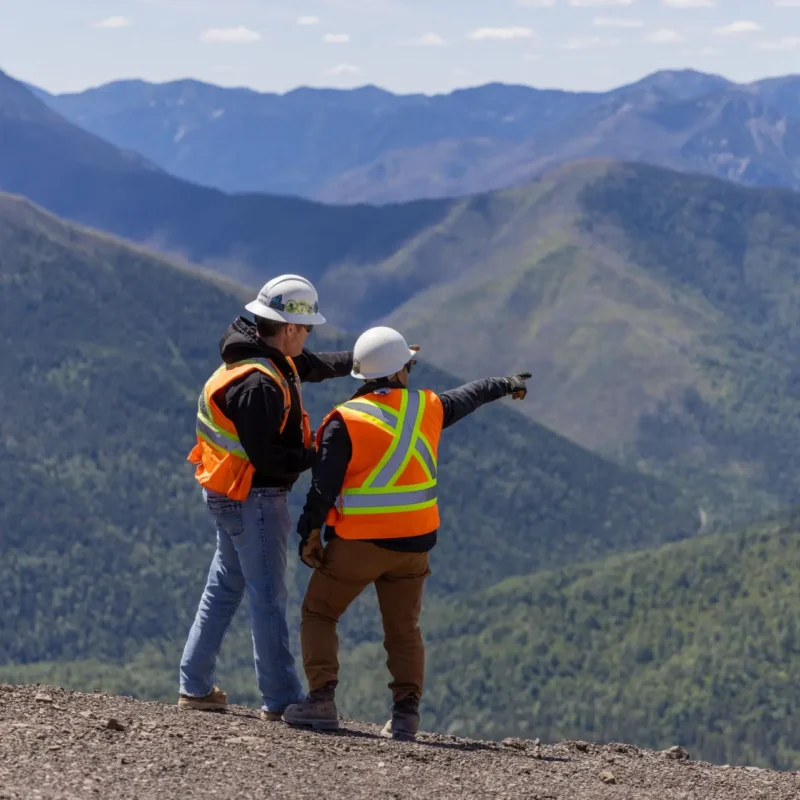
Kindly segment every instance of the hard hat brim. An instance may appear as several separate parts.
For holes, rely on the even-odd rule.
[[[321,325],[326,322],[326,318],[319,313],[311,315],[303,314],[293,314],[279,311],[264,304],[257,299],[247,304],[244,308],[249,312],[260,318],[281,322],[305,325]]]
[[[384,373],[384,374],[357,372],[354,368],[351,372],[351,377],[361,380],[373,380],[395,374],[401,370],[408,362],[418,356],[418,352],[410,350],[408,352],[409,356],[407,361],[402,364],[395,370],[388,375]]]

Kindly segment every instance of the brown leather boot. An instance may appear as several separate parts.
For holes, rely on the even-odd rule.
[[[287,707],[283,714],[283,721],[292,726],[310,727],[315,730],[338,730],[339,726],[337,709],[335,702],[335,686],[327,686],[310,692],[305,700]]]
[[[215,687],[210,694],[201,698],[180,695],[178,703],[179,710],[224,711],[227,706],[227,696],[225,692]]]
[[[394,704],[392,710],[392,718],[386,724],[381,732],[383,737],[401,741],[415,741],[419,726],[419,698],[415,696],[410,696]]]

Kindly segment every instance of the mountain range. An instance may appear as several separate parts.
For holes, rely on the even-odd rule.
[[[800,188],[800,79],[792,76],[739,85],[718,76],[688,70],[657,72],[636,83],[603,93],[579,93],[493,83],[444,95],[396,95],[371,85],[349,91],[301,88],[281,95],[220,87],[187,80],[155,85],[141,81],[120,81],[76,94],[50,95],[38,89],[39,96],[66,118],[122,148],[139,152],[175,176],[231,192],[262,192],[304,196],[336,203],[382,203],[465,195],[526,183],[551,167],[576,159],[598,157],[642,162],[720,177],[746,185]]]
[[[522,186],[465,197],[375,206],[343,206],[257,193],[232,195],[173,176],[151,154],[122,149],[68,121],[22,84],[0,74],[0,189],[26,196],[0,195],[0,328],[3,411],[0,424],[0,680],[59,683],[175,700],[175,666],[202,584],[214,537],[184,456],[191,444],[196,393],[217,362],[216,340],[254,290],[230,280],[241,276],[253,285],[280,271],[301,270],[321,286],[324,313],[347,332],[327,326],[313,333],[317,349],[348,347],[356,329],[389,320],[423,346],[414,380],[440,390],[466,378],[532,369],[527,401],[483,409],[444,436],[441,458],[443,523],[423,618],[430,651],[425,723],[456,733],[637,740],[660,748],[681,741],[705,758],[797,768],[800,746],[794,711],[798,643],[794,624],[797,517],[779,518],[724,534],[706,535],[711,528],[795,504],[800,493],[800,313],[800,196],[784,189],[754,188],[646,164],[593,159],[554,166]],[[342,625],[344,712],[380,719],[386,711],[380,625],[369,593],[350,609]],[[255,700],[247,620],[240,614],[227,642],[219,674],[234,698]],[[699,74],[661,73],[644,88],[682,104],[704,102],[718,91],[744,91]],[[353,390],[347,380],[309,387],[305,397],[314,421]],[[760,102],[791,112],[791,82],[759,83]],[[291,560],[293,630],[307,572]],[[356,107],[370,93],[345,95]],[[291,498],[296,516],[305,486]]]
[[[318,283],[328,319],[351,332],[380,321],[393,323],[424,345],[427,361],[462,378],[533,368],[536,389],[524,412],[581,445],[691,489],[710,521],[748,519],[797,503],[800,498],[800,411],[797,314],[800,196],[787,190],[743,188],[724,181],[638,164],[588,160],[559,167],[523,187],[452,200],[432,200],[385,206],[331,206],[302,199],[252,194],[231,195],[180,180],[64,121],[20,84],[7,77],[0,79],[0,119],[0,189],[23,194],[58,214],[181,256],[254,285],[279,272],[299,271]]]
[[[615,466],[505,407],[483,409],[444,436],[441,460],[443,524],[423,620],[429,644],[429,685],[424,708],[426,726],[459,734],[635,739],[659,748],[680,740],[703,758],[793,768],[800,749],[792,715],[797,636],[791,595],[797,576],[796,519],[779,520],[731,534],[697,537],[699,521],[689,493]],[[176,665],[214,538],[183,453],[191,446],[195,395],[216,362],[215,336],[239,311],[249,291],[211,272],[173,263],[125,242],[66,223],[21,198],[0,194],[0,338],[7,356],[0,362],[4,407],[0,423],[0,524],[3,550],[0,579],[0,681],[58,683],[88,690],[98,686],[151,699],[174,700]],[[379,625],[373,598],[367,594],[342,621],[342,710],[377,719],[386,712]],[[255,702],[246,618],[239,614],[220,662],[220,677],[235,699]],[[348,380],[307,387],[306,400],[314,421],[350,392]],[[299,598],[308,575],[291,557],[292,625],[296,629]],[[422,362],[414,380],[437,389],[453,384],[453,379]],[[318,348],[346,346],[346,338],[332,330],[316,342]],[[293,497],[294,514],[302,495],[302,484]]]

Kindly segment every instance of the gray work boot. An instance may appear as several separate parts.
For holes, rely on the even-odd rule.
[[[339,726],[337,710],[334,697],[334,687],[327,686],[310,692],[305,700],[287,707],[283,714],[283,721],[292,726],[310,727],[315,730],[338,730]]]
[[[419,698],[415,696],[410,696],[394,704],[392,710],[392,718],[386,724],[380,733],[383,737],[401,741],[415,741],[419,726]]]

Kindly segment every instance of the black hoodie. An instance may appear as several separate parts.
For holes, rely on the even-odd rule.
[[[302,437],[302,419],[300,397],[293,371],[285,356],[278,350],[267,345],[258,337],[255,324],[242,316],[233,322],[220,341],[220,352],[224,363],[229,364],[252,358],[270,358],[288,382],[292,401],[284,433],[279,432],[284,410],[283,393],[273,380],[260,371],[253,371],[218,391],[214,398],[223,414],[234,423],[242,445],[256,471],[253,480],[253,488],[277,487],[291,489],[301,473],[312,466],[315,455],[314,448],[305,449]],[[306,350],[293,360],[301,382],[319,382],[331,378],[348,376],[352,370],[353,352],[315,353]]]

